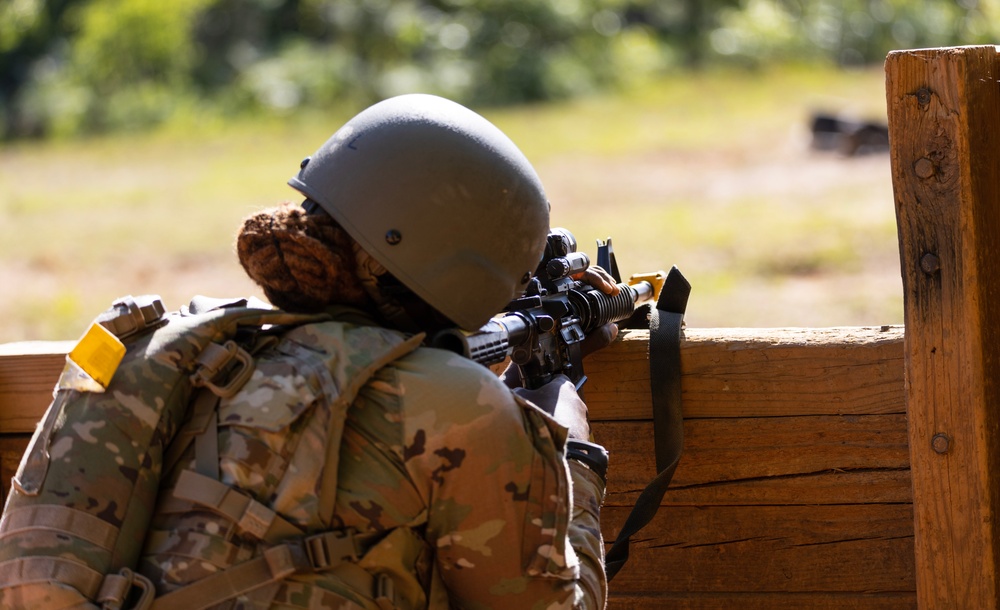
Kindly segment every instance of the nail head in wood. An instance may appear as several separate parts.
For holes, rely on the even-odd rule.
[[[936,171],[933,163],[929,158],[924,157],[916,161],[914,165],[914,170],[917,176],[922,179],[926,179],[932,177]]]
[[[940,259],[933,253],[928,252],[923,255],[920,261],[920,268],[927,274],[934,274],[940,270]]]
[[[932,438],[932,447],[935,452],[939,454],[944,454],[948,452],[950,445],[950,439],[945,433],[937,433]]]
[[[928,105],[930,101],[931,97],[931,90],[925,87],[920,89],[916,92],[916,96],[918,104],[923,107]]]

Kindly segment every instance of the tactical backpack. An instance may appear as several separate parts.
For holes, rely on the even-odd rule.
[[[375,327],[361,327],[348,339],[373,355],[364,358],[346,357],[324,348],[323,333],[343,333],[344,325],[332,322],[330,316],[287,313],[245,300],[221,301],[198,297],[178,312],[166,313],[157,296],[121,298],[97,320],[70,355],[49,408],[36,429],[13,481],[0,523],[0,605],[4,608],[79,608],[113,610],[124,608],[204,608],[241,597],[266,607],[281,580],[297,572],[329,569],[364,553],[367,542],[352,532],[330,531],[307,535],[262,503],[219,481],[218,449],[215,445],[219,401],[233,398],[252,379],[269,377],[268,367],[311,369],[317,396],[324,396],[334,412],[325,441],[338,448],[344,414],[363,384],[380,368],[416,348],[423,339]],[[172,508],[178,510],[200,508],[242,534],[260,541],[261,552],[186,588],[180,588],[156,599],[152,582],[136,570],[153,514]],[[183,469],[166,496],[158,498],[162,475],[182,458],[195,454],[191,470]],[[395,605],[391,583],[371,576],[376,607],[389,609]],[[259,365],[257,354],[269,348],[270,360]],[[298,341],[283,339],[298,332]],[[335,463],[331,490],[336,490]]]

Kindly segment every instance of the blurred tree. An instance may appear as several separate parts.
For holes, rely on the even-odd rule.
[[[736,5],[719,11],[716,29],[709,34],[712,49],[720,56],[738,59],[742,62],[754,64],[763,62],[789,60],[828,60],[847,66],[882,62],[889,51],[896,49],[986,43],[999,32],[986,15],[997,13],[997,0],[743,0]]]
[[[67,11],[75,5],[81,4],[81,0],[10,0],[0,3],[0,117],[2,121],[0,135],[40,135],[44,130],[44,126],[25,113],[19,98],[24,86],[35,78],[39,69],[37,65],[53,48],[64,44],[74,29],[64,17]]]
[[[988,42],[1000,33],[1000,0],[577,0],[170,0],[0,0],[0,138],[142,127],[166,120],[178,112],[285,112],[301,107],[348,103],[355,106],[406,91],[436,92],[470,104],[505,104],[567,97],[616,85],[677,64],[695,69],[720,60],[750,65],[778,61],[833,61],[845,66],[882,61],[890,49]]]
[[[704,64],[710,51],[708,43],[709,35],[718,25],[719,14],[731,9],[739,9],[741,0],[683,0],[683,2],[662,2],[655,0],[630,0],[624,7],[625,20],[629,25],[642,24],[651,27],[663,44],[675,50],[684,65],[691,68],[698,68]]]
[[[200,90],[207,91],[231,84],[247,66],[273,52],[283,41],[301,30],[300,17],[300,0],[214,0],[198,15],[193,32],[193,44],[199,49],[199,62],[194,66],[192,77]]]
[[[80,32],[72,41],[69,70],[73,80],[91,93],[86,105],[86,125],[88,129],[140,126],[156,122],[168,116],[177,100],[188,88],[197,53],[190,40],[195,16],[213,0],[204,0],[92,0],[79,11]]]
[[[213,0],[176,0],[166,3],[155,0],[80,0],[62,3],[58,12],[43,11],[50,30],[60,34],[48,36],[20,60],[29,77],[19,81],[10,95],[10,105],[4,109],[7,136],[78,133],[149,125],[169,117],[176,105],[184,101],[196,55],[189,36],[196,15]],[[10,53],[0,53],[0,62],[9,61]],[[54,9],[57,2],[46,4]]]

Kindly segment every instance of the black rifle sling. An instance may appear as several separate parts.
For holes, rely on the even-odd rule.
[[[683,445],[681,394],[680,343],[683,319],[691,287],[679,270],[674,266],[667,277],[655,309],[650,312],[649,321],[650,340],[649,351],[656,463],[658,474],[642,492],[605,559],[605,570],[609,582],[628,561],[630,538],[651,521],[658,509],[680,459]]]

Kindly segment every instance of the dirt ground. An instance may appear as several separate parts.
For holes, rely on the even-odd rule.
[[[553,224],[571,226],[587,252],[594,236],[612,235],[624,274],[677,265],[694,285],[686,319],[690,327],[812,327],[902,324],[902,296],[888,154],[883,153],[852,157],[812,150],[801,128],[753,148],[736,148],[727,152],[664,152],[609,158],[563,155],[536,164],[553,204]],[[160,293],[169,309],[177,308],[195,294],[261,296],[239,267],[228,244],[222,244],[206,254],[168,258],[118,251],[112,260],[91,263],[84,269],[43,258],[0,260],[0,319],[16,321],[0,326],[0,342],[76,338],[91,318],[121,294]],[[824,237],[827,227],[841,236],[839,248],[849,250],[846,262],[797,265],[793,259],[808,255],[810,241]]]
[[[768,144],[760,153],[669,153],[595,163],[577,159],[562,159],[541,168],[557,216],[572,217],[576,204],[560,209],[558,201],[582,202],[609,207],[619,258],[637,254],[631,270],[677,265],[693,285],[686,320],[690,327],[808,327],[888,325],[903,323],[902,293],[889,158],[887,151],[848,158],[834,152],[812,150],[805,135],[797,131]],[[662,202],[661,226],[670,226],[672,215],[688,218],[688,226],[665,232],[660,244],[641,239],[642,252],[629,252],[629,235],[643,231],[644,218],[631,216],[627,210],[615,210],[614,202],[624,197],[631,201]],[[797,267],[792,259],[809,251],[809,241],[825,239],[828,232],[841,234],[838,247],[851,250],[850,260]],[[723,237],[712,239],[713,229],[701,225],[715,221],[721,226],[735,221],[757,235],[728,241]],[[785,251],[790,259],[775,272],[760,272],[768,259],[781,257]],[[741,229],[727,228],[727,236]]]

